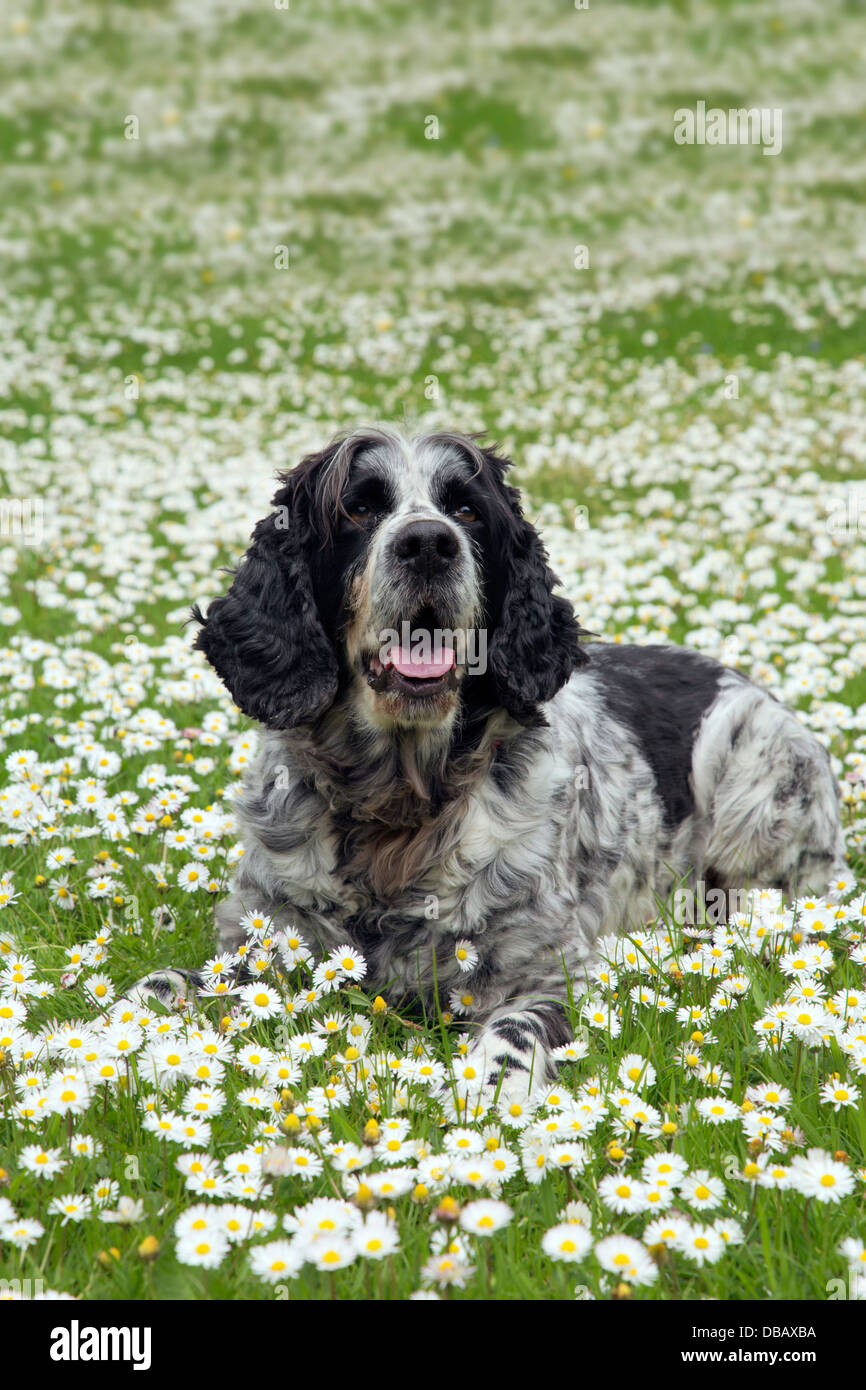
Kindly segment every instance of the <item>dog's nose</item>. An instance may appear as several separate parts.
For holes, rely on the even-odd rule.
[[[443,572],[460,551],[457,537],[451,528],[442,522],[429,520],[412,522],[402,530],[394,541],[394,555],[414,572],[428,579]]]

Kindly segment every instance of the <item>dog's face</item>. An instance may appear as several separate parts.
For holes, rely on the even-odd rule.
[[[287,728],[319,720],[336,701],[347,701],[357,721],[381,731],[449,727],[463,706],[506,709],[521,722],[530,722],[583,658],[578,646],[578,625],[568,601],[551,594],[555,580],[536,532],[521,514],[517,492],[504,482],[508,461],[461,435],[431,434],[409,441],[389,432],[366,431],[341,439],[283,476],[274,514],[260,522],[229,594],[211,605],[198,641],[241,709],[271,728]]]
[[[486,665],[486,631],[484,627],[485,557],[489,549],[491,499],[472,460],[460,449],[441,439],[420,439],[415,445],[384,438],[356,451],[341,492],[330,566],[335,578],[339,609],[332,627],[352,681],[352,696],[363,719],[381,729],[394,725],[439,725],[455,716],[462,683],[470,667],[479,675]],[[324,577],[315,585],[321,594]]]

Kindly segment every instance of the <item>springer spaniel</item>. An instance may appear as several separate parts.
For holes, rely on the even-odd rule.
[[[569,602],[556,594],[544,547],[505,479],[509,461],[469,437],[437,432],[408,440],[387,431],[367,430],[342,438],[282,475],[273,513],[260,522],[228,593],[211,603],[196,641],[243,712],[264,726],[263,742],[238,804],[245,846],[230,895],[217,909],[220,950],[236,950],[243,937],[238,921],[248,909],[272,914],[276,925],[294,924],[320,956],[350,942],[368,961],[368,982],[395,1004],[419,995],[430,1012],[450,1006],[477,1026],[472,1052],[484,1084],[524,1094],[551,1077],[550,1053],[570,1036],[563,1004],[587,968],[599,933],[635,929],[650,920],[677,883],[701,881],[725,892],[753,885],[819,893],[842,854],[838,791],[827,752],[788,709],[740,674],[686,648],[587,643]],[[142,983],[165,998],[189,977],[167,970]],[[466,974],[455,954],[456,942],[469,942],[476,968]]]

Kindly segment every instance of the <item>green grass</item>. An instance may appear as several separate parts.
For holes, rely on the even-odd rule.
[[[119,992],[156,965],[199,966],[213,951],[212,894],[181,892],[172,825],[115,840],[88,815],[64,805],[88,772],[61,769],[71,740],[93,739],[122,758],[108,794],[134,793],[143,768],[158,761],[174,777],[209,755],[186,804],[226,808],[234,785],[230,742],[248,727],[216,686],[189,700],[172,685],[190,673],[185,606],[218,593],[272,492],[272,475],[339,430],[372,420],[486,431],[504,447],[586,626],[608,639],[685,641],[709,626],[712,652],[765,680],[828,738],[841,775],[863,759],[862,545],[827,542],[827,502],[863,474],[863,307],[858,4],[830,3],[818,17],[769,4],[622,2],[584,12],[543,0],[507,17],[492,2],[419,14],[404,3],[202,11],[191,24],[169,0],[87,8],[68,0],[62,31],[43,2],[2,21],[0,159],[8,193],[0,212],[4,265],[0,491],[44,498],[52,522],[41,545],[20,545],[0,570],[1,655],[0,752],[36,751],[57,832],[8,819],[15,770],[0,773],[4,863],[18,896],[0,914],[1,961],[22,952],[54,994],[30,1003],[26,1029],[99,1016],[79,981],[61,985],[67,949],[113,926],[105,969]],[[621,1057],[640,1052],[658,1071],[646,1098],[676,1130],[624,1135],[623,1158],[614,1157],[615,1102],[589,1140],[586,1167],[531,1183],[521,1168],[501,1190],[514,1219],[487,1244],[467,1236],[472,1272],[451,1298],[529,1300],[611,1297],[616,1281],[592,1257],[571,1266],[547,1258],[540,1242],[570,1199],[589,1206],[595,1240],[612,1231],[641,1238],[648,1216],[616,1216],[598,1195],[601,1181],[668,1147],[726,1184],[720,1214],[738,1219],[745,1239],[712,1265],[659,1254],[657,1282],[631,1290],[646,1299],[822,1299],[846,1267],[838,1243],[866,1229],[863,1179],[838,1207],[755,1186],[742,1175],[751,1151],[739,1120],[713,1128],[691,1108],[711,1091],[682,1057],[689,1031],[672,1012],[631,1002],[638,967],[620,970],[617,1038],[570,1014],[588,1057],[561,1070],[561,1090],[575,1097],[595,1074],[612,1094]],[[123,1086],[99,1086],[73,1127],[103,1146],[95,1160],[71,1157],[67,1119],[57,1113],[24,1125],[12,1107],[27,1070],[55,1064],[13,1048],[0,1057],[2,1197],[46,1231],[24,1255],[0,1245],[0,1278],[36,1278],[86,1299],[406,1298],[420,1287],[441,1193],[406,1194],[392,1203],[401,1243],[393,1258],[269,1284],[254,1277],[243,1245],[211,1271],[178,1260],[173,1223],[196,1200],[173,1163],[179,1152],[142,1128],[147,1085],[135,1060]],[[787,989],[777,964],[736,949],[752,987],[738,1009],[718,1015],[701,1057],[730,1073],[733,1100],[762,1080],[792,1089],[786,1120],[802,1133],[778,1152],[786,1167],[805,1142],[866,1171],[864,1103],[836,1114],[818,1095],[829,1075],[863,1076],[837,1046],[759,1048],[753,1022]],[[345,987],[335,998],[369,1023],[377,1096],[336,1059],[347,1037],[308,1063],[279,1115],[337,1072],[350,1078],[351,1099],[327,1118],[333,1139],[360,1143],[372,1113],[406,1115],[415,1140],[438,1152],[452,1121],[420,1087],[399,1096],[387,1058],[417,1046],[457,1062],[460,1025],[418,1016]],[[673,112],[703,99],[709,106],[782,105],[784,152],[673,145]],[[62,1224],[47,1211],[51,1196],[89,1189],[103,1175],[144,1206],[136,1225]],[[219,1160],[253,1142],[263,1115],[236,1102],[250,1077],[231,1065],[207,1150]],[[332,1166],[315,1182],[276,1178],[253,1205],[281,1216],[341,1185]],[[863,784],[845,782],[849,867],[866,891]],[[73,912],[51,903],[48,853],[60,843],[75,848]],[[144,709],[173,722],[172,735],[148,752],[129,753],[128,731]],[[31,1141],[65,1153],[64,1173],[41,1184],[20,1162]],[[827,989],[863,988],[863,973],[837,932]],[[181,733],[218,709],[230,723],[211,749]],[[115,862],[116,902],[89,899],[87,873]],[[677,1005],[707,1003],[708,981],[663,979]],[[51,664],[70,660],[72,702],[58,705]],[[167,904],[177,930],[155,930],[152,913]],[[483,1194],[453,1180],[445,1189],[461,1203]],[[214,863],[225,888],[231,827]],[[273,1021],[249,1030],[265,1046],[278,1037]],[[290,246],[290,269],[274,270],[274,247]],[[700,569],[715,552],[728,557],[729,571]],[[139,141],[122,138],[127,115],[139,117]],[[590,247],[589,269],[573,268],[577,244]],[[152,1262],[139,1253],[145,1235],[160,1242]],[[286,996],[302,988],[300,977],[276,981]],[[715,612],[718,599],[743,605],[735,615]],[[185,1085],[161,1101],[178,1109]],[[145,866],[167,870],[163,889]],[[219,1002],[201,1009],[218,1026]]]

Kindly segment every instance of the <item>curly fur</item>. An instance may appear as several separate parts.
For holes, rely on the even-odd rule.
[[[321,955],[348,939],[367,955],[372,987],[432,1008],[458,990],[471,992],[478,1057],[491,1084],[504,1066],[511,1089],[549,1074],[548,1054],[567,1034],[563,1007],[569,984],[581,980],[599,933],[643,925],[677,881],[699,878],[728,890],[756,884],[820,892],[842,854],[838,792],[826,751],[785,707],[741,675],[686,649],[586,644],[569,602],[557,594],[543,545],[505,479],[508,461],[464,435],[435,434],[409,441],[385,431],[364,431],[337,441],[282,477],[273,514],[259,522],[228,594],[210,604],[197,641],[241,708],[266,729],[238,805],[246,851],[217,917],[222,950],[237,946],[243,910],[267,911],[300,929]],[[450,626],[475,620],[489,635],[487,668],[460,671],[456,686],[426,701],[383,692],[369,666],[371,633],[423,610]],[[480,963],[470,977],[460,974],[453,945],[462,936],[474,940]],[[420,558],[406,560],[401,538],[423,536]]]

